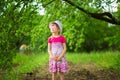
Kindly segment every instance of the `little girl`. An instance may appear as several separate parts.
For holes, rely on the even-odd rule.
[[[61,35],[62,31],[62,24],[58,21],[53,21],[55,22],[51,22],[49,25],[50,30],[52,34],[48,39],[48,52],[50,57],[49,62],[49,70],[52,74],[52,80],[56,80],[57,72],[59,72],[60,76],[60,80],[64,80],[64,73],[68,71],[68,66],[65,55],[66,49],[66,41],[65,37]]]

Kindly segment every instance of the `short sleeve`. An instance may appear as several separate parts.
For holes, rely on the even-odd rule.
[[[62,38],[62,43],[66,43],[66,39],[63,35]]]
[[[48,38],[48,43],[51,43],[51,38]]]

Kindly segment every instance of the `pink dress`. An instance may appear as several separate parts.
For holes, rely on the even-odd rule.
[[[52,37],[48,38],[48,43],[52,44],[51,45],[51,51],[53,55],[57,57],[62,53],[63,49],[63,43],[66,43],[66,38],[65,40],[64,36],[61,36],[57,37]],[[61,61],[56,61],[51,58],[49,60],[49,71],[52,72],[67,72],[68,70],[68,63],[67,63],[65,55],[63,56],[65,57],[62,57]]]

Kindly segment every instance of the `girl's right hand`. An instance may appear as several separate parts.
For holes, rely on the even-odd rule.
[[[57,61],[57,57],[56,56],[52,56],[52,60],[53,58],[56,62]]]

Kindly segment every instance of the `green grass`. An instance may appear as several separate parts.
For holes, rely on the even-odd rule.
[[[47,63],[48,61],[48,54],[46,53],[42,53],[29,55],[21,54],[18,53],[16,57],[13,59],[13,63],[18,64],[20,65],[17,67],[17,72],[23,73],[26,72],[31,72],[35,69],[33,68],[39,67]]]
[[[89,64],[91,63],[99,67],[101,67],[109,69],[109,68],[118,69],[120,70],[120,52],[113,52],[107,51],[109,52],[99,52],[83,53],[66,53],[67,60],[75,64]],[[17,72],[23,73],[25,72],[29,72],[33,71],[35,67],[38,67],[48,63],[49,58],[48,53],[36,53],[38,54],[29,55],[21,54],[17,54],[17,56],[13,59],[13,63],[21,64],[16,68],[17,70]]]
[[[75,64],[90,64],[91,63],[99,67],[106,68],[107,69],[111,68],[115,69],[119,69],[120,71],[120,52],[114,52],[108,51],[106,52],[98,52],[84,53],[68,53],[67,56],[67,60],[73,62]]]
[[[120,52],[115,51],[117,52],[106,51],[108,52],[99,52],[83,53],[74,53],[76,52],[71,53],[67,52],[66,55],[68,61],[73,63],[74,65],[79,64],[83,65],[86,64],[93,64],[101,68],[101,67],[105,69],[111,69],[111,68],[115,70],[120,71]],[[13,64],[17,64],[18,66],[13,68],[12,70],[3,77],[3,80],[20,80],[21,76],[18,76],[19,72],[20,74],[22,73],[31,72],[37,67],[43,67],[44,64],[48,64],[49,58],[49,56],[47,52],[43,52],[41,53],[37,53],[30,55],[23,54],[17,53],[18,54],[14,57],[13,62]],[[17,72],[18,74],[15,73]]]

